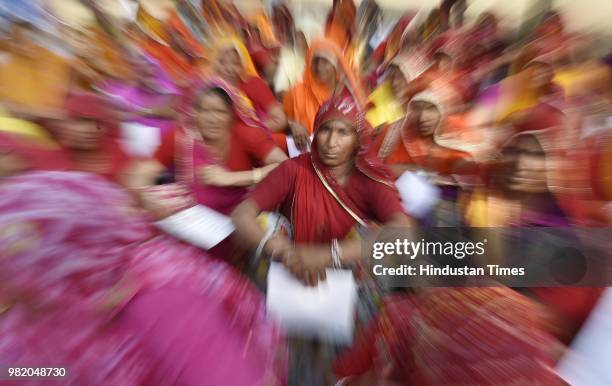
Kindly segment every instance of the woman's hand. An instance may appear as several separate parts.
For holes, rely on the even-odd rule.
[[[286,237],[281,235],[276,235],[269,239],[265,244],[263,249],[266,255],[270,257],[273,260],[282,260],[285,255],[292,249],[292,244],[290,240]]]
[[[294,121],[289,121],[289,127],[296,146],[299,150],[303,151],[307,151],[310,144],[310,140],[308,132],[306,128],[300,124]]]
[[[297,245],[284,253],[282,260],[286,267],[299,279],[305,284],[311,286],[316,286],[318,282],[326,279],[326,268],[332,266],[331,249],[329,246],[319,246]]]
[[[206,184],[216,186],[230,186],[234,184],[234,180],[231,172],[224,168],[220,166],[216,165],[202,167],[198,172],[200,181]]]
[[[140,206],[152,215],[156,220],[160,220],[170,216],[185,208],[192,206],[194,203],[191,195],[191,191],[176,185],[155,187],[140,189],[135,189],[135,193],[139,201]]]

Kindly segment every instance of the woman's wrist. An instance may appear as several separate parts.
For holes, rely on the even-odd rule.
[[[256,184],[260,182],[263,178],[263,172],[261,168],[254,168],[256,169],[252,169],[252,178],[253,184]]]

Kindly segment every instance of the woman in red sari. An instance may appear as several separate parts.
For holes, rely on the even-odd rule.
[[[130,157],[122,150],[118,137],[117,128],[119,120],[118,112],[112,110],[110,104],[103,98],[96,94],[90,93],[78,93],[69,96],[64,107],[66,116],[63,120],[49,121],[48,125],[57,138],[69,159],[72,170],[87,172],[97,174],[126,187],[147,186],[152,184],[158,170],[155,166],[146,173],[143,167],[145,160],[141,160]]]
[[[429,84],[428,89],[411,97],[405,118],[386,127],[377,138],[373,149],[398,177],[407,172],[416,173],[428,179],[430,183],[439,187],[443,199],[433,213],[432,225],[443,226],[456,226],[461,220],[458,204],[462,186],[466,183],[471,183],[471,179],[479,173],[479,166],[476,160],[476,152],[483,143],[485,138],[475,138],[474,132],[465,127],[465,122],[449,119],[453,114],[453,110],[459,103],[460,98],[455,89],[446,83],[436,81]]]
[[[495,162],[486,169],[487,191],[480,197],[475,196],[467,208],[468,225],[475,227],[551,227],[565,229],[577,224],[577,220],[585,220],[578,215],[582,206],[589,204],[589,199],[584,195],[585,187],[574,183],[589,172],[587,167],[578,160],[567,154],[569,149],[577,149],[582,145],[574,139],[563,126],[563,114],[549,106],[547,110],[539,114],[532,110],[518,129],[519,131],[501,146],[500,157],[501,162]],[[576,287],[531,287],[528,292],[555,314],[556,330],[558,337],[567,342],[571,340],[584,322],[603,291],[599,288],[574,286]],[[541,250],[551,250],[550,245],[545,245]],[[535,238],[531,244],[541,241]]]
[[[389,171],[375,158],[370,158],[367,151],[369,135],[360,105],[347,92],[335,96],[320,108],[315,121],[315,129],[312,151],[284,162],[256,187],[247,200],[240,204],[232,214],[238,233],[249,247],[261,249],[268,255],[281,260],[295,276],[307,283],[314,284],[325,277],[325,269],[337,265],[332,262],[331,246],[338,242],[342,251],[339,261],[343,266],[358,263],[361,258],[361,241],[353,237],[355,229],[372,221],[390,226],[404,227],[411,225],[403,211]],[[293,374],[296,384],[322,385],[330,380],[329,358],[333,355],[329,346],[311,346],[313,342],[299,340],[292,362],[292,369],[305,368],[305,373]],[[282,235],[263,241],[264,234],[257,222],[257,215],[263,211],[273,211],[278,208],[291,223],[293,234],[292,242]],[[319,350],[314,358],[307,356],[311,350]]]
[[[324,275],[324,268],[331,266],[330,243],[333,239],[341,240],[348,236],[355,226],[366,226],[370,220],[387,225],[406,226],[410,224],[401,207],[391,174],[377,159],[368,155],[368,125],[364,122],[362,109],[349,93],[345,92],[336,95],[320,108],[316,118],[312,151],[284,162],[256,187],[247,200],[240,204],[232,214],[238,230],[249,244],[256,248],[264,234],[255,221],[259,212],[273,210],[280,207],[282,213],[291,221],[294,237],[293,244],[285,239],[270,240],[263,248],[272,255],[292,255],[285,262],[292,271],[306,282],[317,283],[317,274]],[[360,243],[348,240],[342,243],[344,265],[360,259]]]
[[[286,155],[279,149],[268,135],[252,109],[228,83],[219,78],[208,78],[198,87],[199,91],[194,100],[190,112],[192,119],[182,131],[166,138],[155,157],[168,168],[175,166],[175,176],[177,181],[187,185],[194,194],[197,202],[225,214],[229,214],[244,198],[250,186],[256,184],[281,162],[287,159]]]
[[[327,39],[320,39],[312,42],[307,54],[302,81],[289,90],[284,96],[283,101],[284,107],[289,119],[289,128],[297,146],[300,150],[307,149],[309,137],[313,132],[313,124],[317,113],[322,105],[332,96],[334,92],[345,87],[349,88],[359,103],[364,104],[365,98],[359,80],[347,61],[345,56],[337,44]],[[276,137],[278,143],[286,141],[285,135]]]
[[[448,134],[447,120],[452,111],[448,111],[456,104],[459,97],[453,88],[444,84],[435,84],[428,89],[411,97],[406,118],[401,125],[392,125],[379,136],[375,144],[375,148],[379,157],[390,165],[395,174],[399,176],[406,170],[422,169],[426,171],[436,173],[442,176],[474,172],[474,165],[471,161],[469,154],[454,147],[452,143],[445,134]]]

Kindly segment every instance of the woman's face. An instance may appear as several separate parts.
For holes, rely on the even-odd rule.
[[[318,57],[313,58],[313,64],[314,74],[317,79],[321,82],[326,84],[330,84],[336,81],[336,70],[334,66],[331,62],[324,58]]]
[[[231,107],[224,98],[214,92],[207,92],[201,97],[197,116],[197,127],[202,137],[206,141],[214,141],[224,137],[231,128],[231,124],[233,120],[233,113]]]
[[[317,145],[317,150],[319,157],[323,164],[329,167],[335,167],[340,166],[352,161],[359,144],[356,132],[353,124],[345,120],[330,120],[322,125],[318,130],[316,135]]]
[[[508,190],[526,193],[542,193],[548,191],[546,175],[546,163],[545,154],[539,142],[535,137],[526,135],[520,137],[511,145],[502,152],[505,161],[506,167],[503,171],[502,178],[505,186]]]
[[[219,57],[215,65],[215,70],[220,77],[231,83],[238,81],[241,77],[242,73],[242,62],[239,54],[234,47],[229,47],[220,51]]]
[[[86,151],[96,150],[101,146],[103,138],[106,133],[104,126],[95,121],[86,119],[78,119],[63,123],[59,131],[60,142],[66,147],[73,150]]]
[[[441,114],[437,106],[432,103],[424,101],[412,101],[410,104],[409,116],[410,121],[419,134],[424,137],[432,136],[439,125],[441,118]]]

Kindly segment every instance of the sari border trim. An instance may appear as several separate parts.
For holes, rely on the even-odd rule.
[[[356,165],[357,170],[358,170],[367,177],[372,180],[378,183],[380,183],[391,188],[395,190],[397,190],[397,189],[394,183],[392,183],[379,179],[375,178],[358,166]]]
[[[358,222],[361,226],[367,227],[367,223],[362,219],[344,203],[342,201],[331,187],[327,182],[321,172],[313,161],[311,163],[318,177],[324,186],[333,197],[350,216]]]

